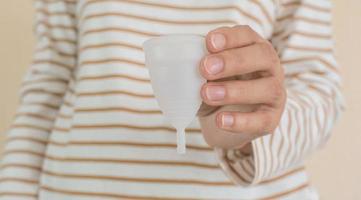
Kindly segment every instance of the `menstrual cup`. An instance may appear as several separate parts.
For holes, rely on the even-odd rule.
[[[171,124],[177,131],[177,152],[181,154],[185,154],[185,129],[195,118],[202,101],[200,94],[201,86],[207,81],[202,78],[199,72],[199,64],[202,58],[207,52],[204,37],[199,35],[185,34],[174,34],[170,35],[166,35],[150,39],[144,42],[143,46],[145,54],[145,66],[149,69],[150,79],[154,94],[161,110],[165,117],[169,120]]]

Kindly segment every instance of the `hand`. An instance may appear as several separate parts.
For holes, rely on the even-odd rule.
[[[203,77],[209,81],[202,86],[201,93],[204,104],[201,108],[199,113],[202,130],[205,139],[209,145],[227,148],[234,148],[243,146],[247,144],[252,140],[263,135],[272,133],[277,127],[283,112],[286,98],[286,92],[283,85],[284,75],[277,53],[270,42],[260,36],[248,26],[237,26],[233,27],[224,27],[216,29],[208,33],[206,37],[206,42],[207,48],[210,54],[204,57],[200,64],[200,71]]]

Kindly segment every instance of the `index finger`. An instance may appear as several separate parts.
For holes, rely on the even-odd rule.
[[[238,48],[254,44],[255,43],[262,42],[265,40],[249,26],[247,25],[236,25],[238,26],[230,27],[222,27],[211,31],[207,34],[206,39],[206,44],[207,48],[210,53],[214,53],[222,51],[227,49]]]

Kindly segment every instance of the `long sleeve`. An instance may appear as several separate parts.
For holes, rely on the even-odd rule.
[[[43,0],[36,0],[34,3],[36,11],[34,28],[37,41],[33,57],[33,61],[26,74],[20,93],[20,103],[14,121],[12,125],[7,133],[5,146],[1,161],[0,178],[0,199],[37,199],[37,191],[39,186],[40,174],[41,169],[49,135],[55,122],[55,118],[61,105],[69,83],[73,76],[73,72],[76,62],[76,41],[75,6],[75,1]]]
[[[339,73],[340,69],[337,65],[333,52],[332,30],[331,23],[331,3],[325,0],[319,1],[304,0],[297,1],[284,0],[279,2],[274,25],[274,33],[271,40],[278,52],[285,71],[285,84],[288,95],[285,109],[278,128],[271,134],[252,140],[253,155],[248,157],[240,157],[238,148],[234,150],[216,149],[221,161],[221,165],[232,180],[236,183],[244,185],[256,184],[276,176],[303,162],[306,157],[325,144],[330,136],[333,125],[343,109],[343,98],[340,91],[341,79]]]

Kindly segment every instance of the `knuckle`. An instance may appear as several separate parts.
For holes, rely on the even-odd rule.
[[[225,99],[228,104],[237,104],[241,102],[242,100],[242,95],[246,94],[246,90],[242,83],[239,81],[229,81],[227,82],[229,83],[225,84],[226,88],[226,94]]]
[[[247,57],[246,59],[245,54],[239,53],[238,52],[237,57],[236,61],[237,59],[237,64],[238,66],[242,66],[246,64],[247,62]]]
[[[236,25],[236,27],[237,27],[244,30],[245,31],[250,33],[254,32],[252,28],[248,25]]]
[[[256,32],[248,25],[238,25],[234,26],[234,28],[237,32],[239,36],[240,37],[251,38],[255,38]]]
[[[260,130],[258,131],[263,134],[265,133],[269,133],[273,131],[274,129],[273,116],[272,118],[271,114],[264,114],[263,117],[262,122],[262,126]]]
[[[262,54],[267,60],[267,64],[271,66],[273,66],[279,63],[279,59],[277,54],[273,46],[270,42],[266,41],[265,42],[259,43],[259,47]]]
[[[235,25],[231,28],[235,29],[240,30],[247,26],[248,25],[242,25],[239,24]]]
[[[269,80],[268,89],[271,93],[271,98],[269,99],[273,102],[278,102],[283,96],[284,90],[280,81],[273,77],[272,77],[270,81]]]

